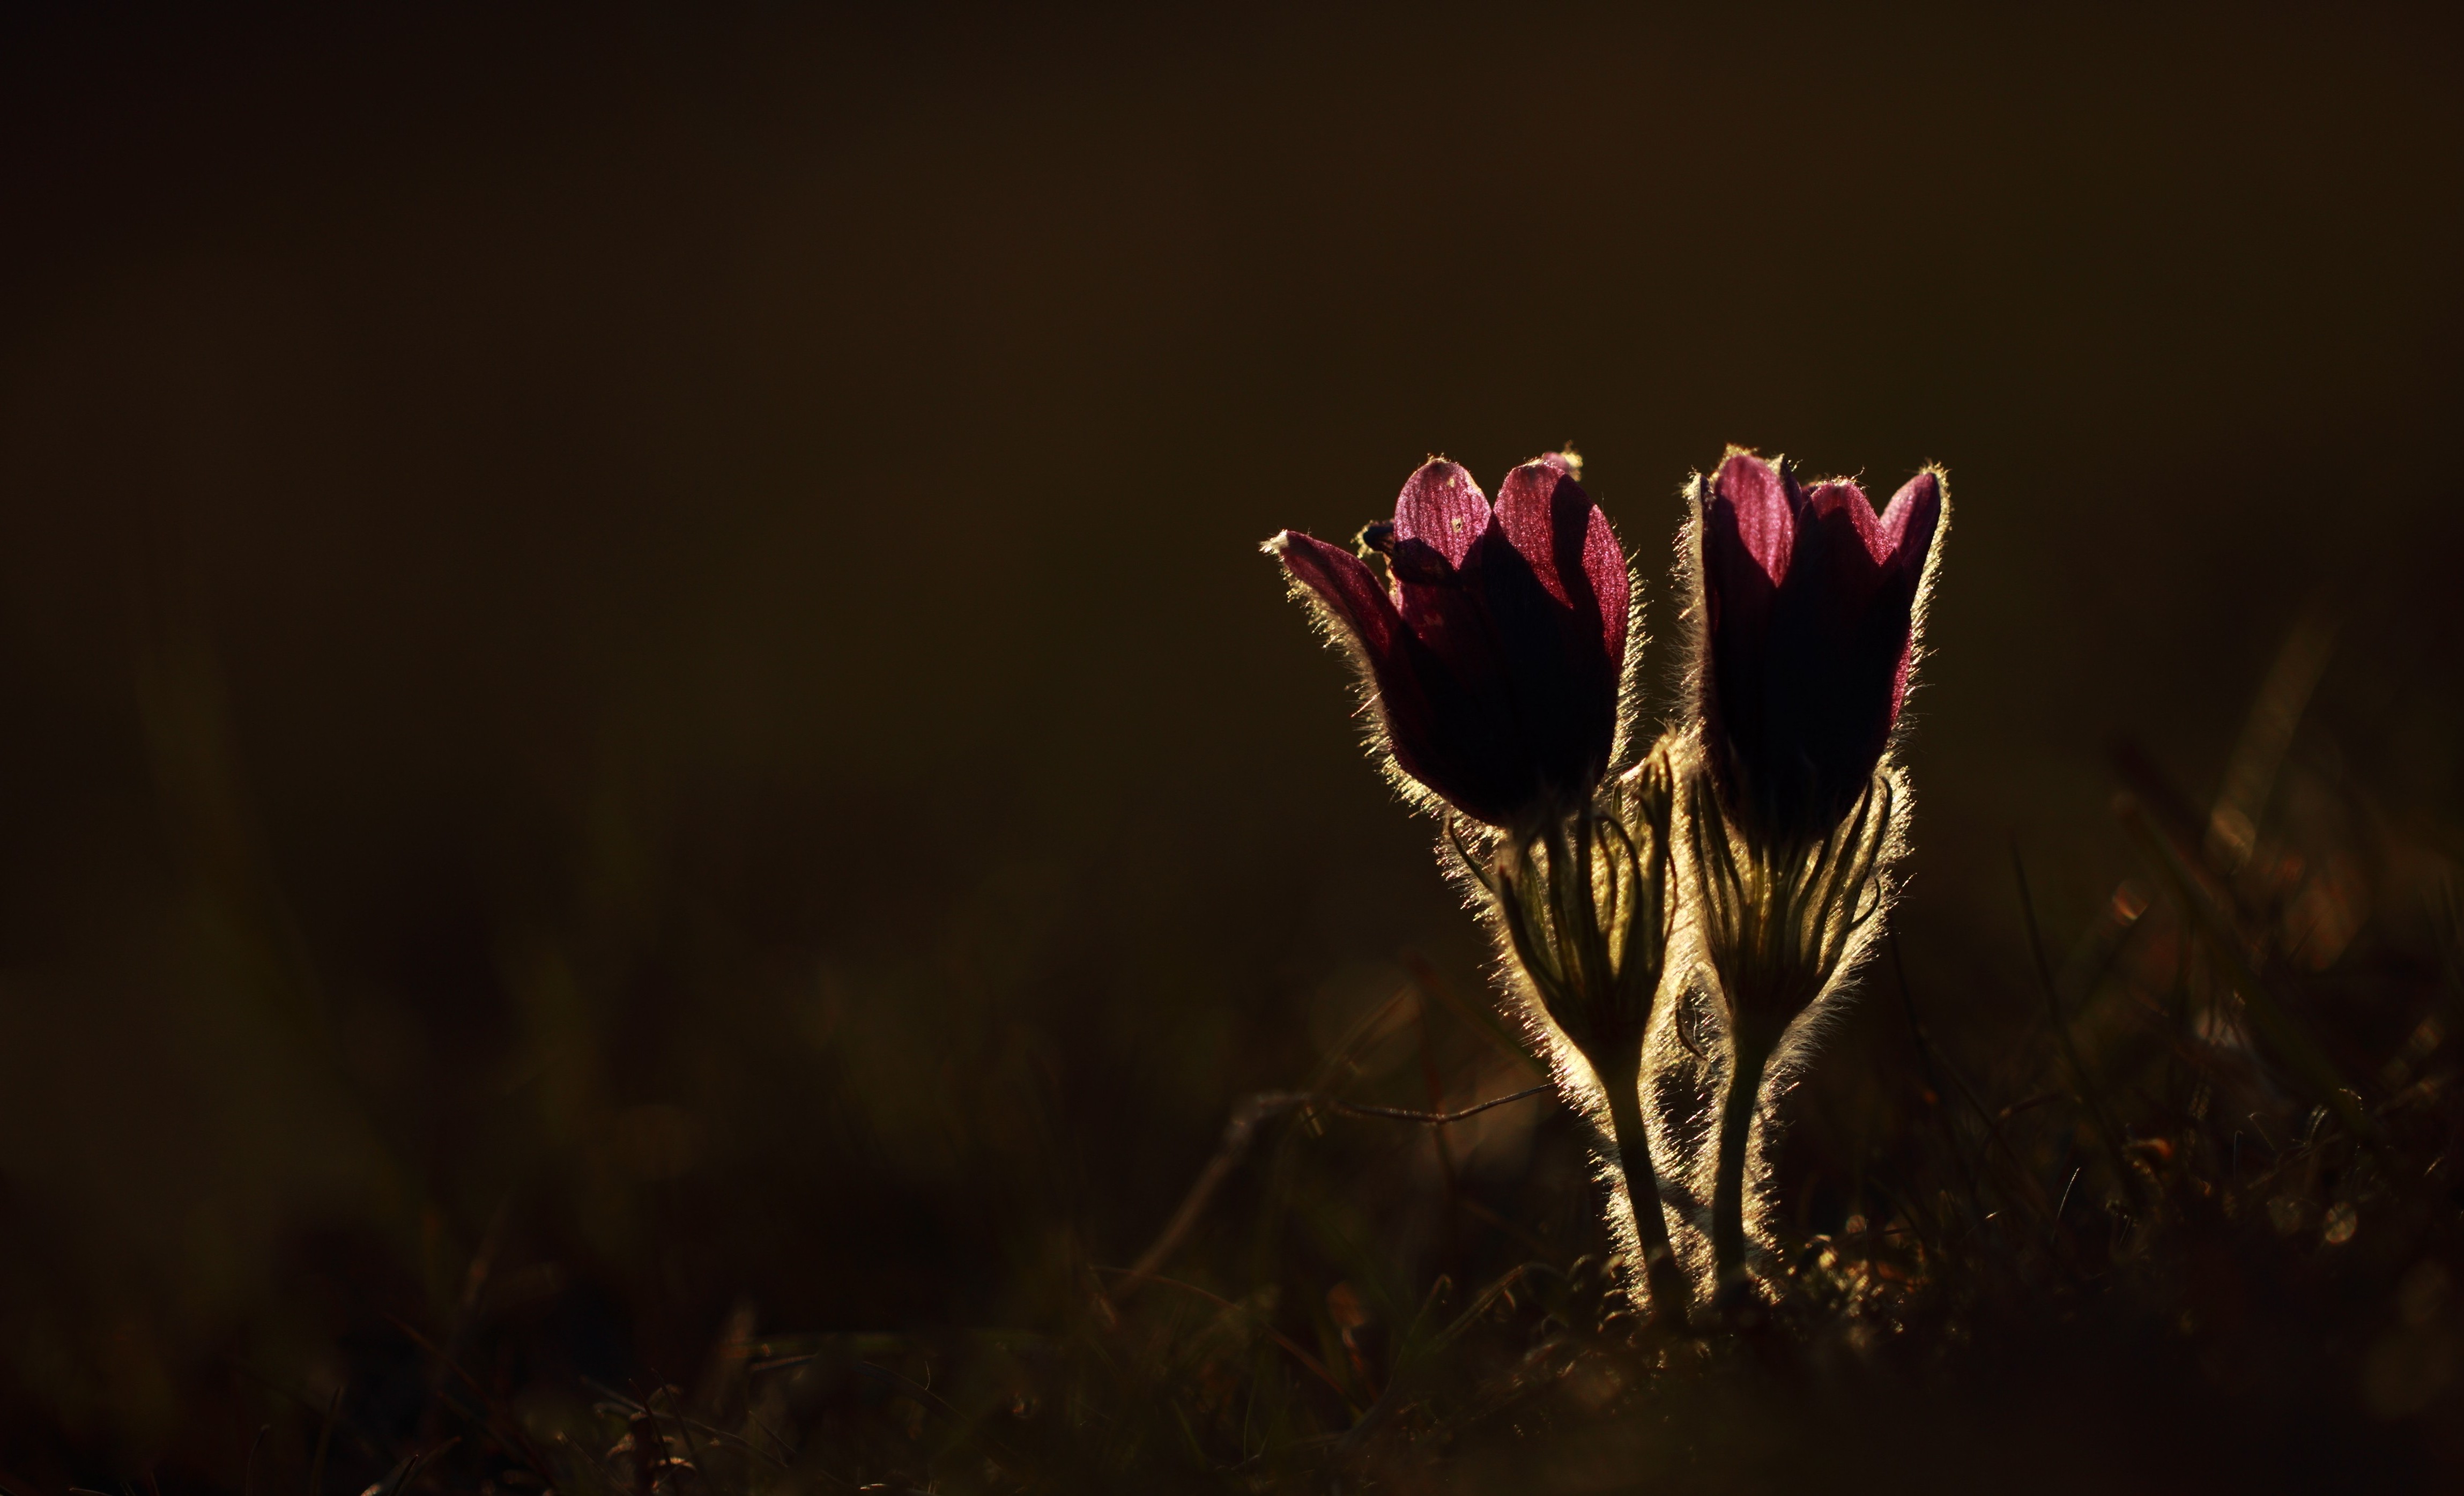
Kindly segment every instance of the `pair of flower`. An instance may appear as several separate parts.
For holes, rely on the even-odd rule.
[[[1879,516],[1853,481],[1803,485],[1787,466],[1733,450],[1713,475],[1694,479],[1680,572],[1694,663],[1683,722],[1645,754],[1636,754],[1636,585],[1608,520],[1584,492],[1571,451],[1515,468],[1492,506],[1463,467],[1432,459],[1405,483],[1393,518],[1363,530],[1357,554],[1293,531],[1266,543],[1335,637],[1350,648],[1376,707],[1377,745],[1401,787],[1422,803],[1487,829],[1450,840],[1477,883],[1526,997],[1584,1060],[1603,1090],[1655,1311],[1682,1320],[1688,1295],[1670,1250],[1639,1098],[1643,1040],[1678,909],[1689,904],[1727,1019],[1727,1081],[1710,1232],[1720,1280],[1742,1280],[1744,1155],[1766,1067],[1789,1024],[1848,966],[1880,904],[1878,869],[1903,804],[1885,759],[1906,693],[1925,585],[1947,501],[1938,471],[1918,473]],[[1692,854],[1681,892],[1668,891],[1680,834]]]

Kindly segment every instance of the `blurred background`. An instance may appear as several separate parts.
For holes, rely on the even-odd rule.
[[[1106,16],[877,5],[707,13],[639,3],[585,12],[454,7],[250,19],[22,7],[0,25],[0,1468],[238,1470],[266,1387],[312,1406],[418,1360],[385,1327],[448,1320],[477,1253],[539,1327],[542,1377],[693,1366],[733,1310],[805,1331],[1036,1322],[1077,1263],[1127,1264],[1156,1235],[1243,1095],[1297,1086],[1419,956],[1477,1001],[1484,950],[1409,816],[1360,754],[1346,681],[1255,546],[1283,526],[1347,538],[1434,451],[1482,477],[1572,441],[1673,634],[1664,573],[1682,482],[1737,442],[1889,492],[1923,462],[1947,465],[1956,507],[1913,740],[1920,820],[1901,949],[1946,1038],[2025,981],[2010,848],[2024,850],[2048,926],[2074,929],[2109,898],[2130,857],[2108,814],[2110,744],[2128,738],[2197,798],[2212,794],[2268,665],[2306,609],[2339,626],[2299,744],[2413,836],[2453,851],[2464,807],[2464,491],[2452,467],[2464,378],[2464,109],[2453,19],[2427,7],[1346,11],[1262,7]],[[1447,1081],[1458,1103],[1523,1083],[1477,1068]]]

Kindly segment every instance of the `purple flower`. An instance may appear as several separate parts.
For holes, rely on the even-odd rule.
[[[1508,474],[1494,509],[1463,468],[1440,458],[1424,464],[1403,487],[1393,522],[1373,524],[1360,534],[1361,557],[1301,533],[1286,531],[1265,543],[1352,646],[1370,681],[1395,767],[1465,814],[1492,825],[1518,828],[1588,799],[1609,764],[1617,737],[1629,624],[1629,581],[1625,559],[1604,517],[1574,479],[1578,462],[1570,455],[1537,458]],[[1373,552],[1385,559],[1392,587],[1382,585],[1362,558]]]
[[[1765,835],[1815,838],[1828,833],[1862,793],[1886,748],[1905,695],[1918,601],[1946,502],[1941,475],[1929,469],[1903,485],[1880,518],[1857,484],[1835,479],[1806,491],[1784,464],[1776,468],[1749,452],[1733,450],[1712,479],[1695,479],[1704,649],[1700,660],[1701,705],[1716,781],[1728,807]]]

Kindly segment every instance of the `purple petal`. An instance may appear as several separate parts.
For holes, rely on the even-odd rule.
[[[1594,627],[1613,669],[1622,671],[1629,609],[1629,579],[1624,558],[1605,517],[1571,475],[1569,462],[1554,453],[1513,469],[1502,488],[1496,510],[1497,530],[1525,561],[1548,595]]]
[[[1724,505],[1733,515],[1733,529],[1746,556],[1758,565],[1767,581],[1774,585],[1786,576],[1793,553],[1797,516],[1807,500],[1793,478],[1750,452],[1736,450],[1727,457],[1713,481],[1714,508]]]
[[[1414,473],[1401,491],[1396,508],[1396,538],[1402,542],[1419,542],[1437,551],[1451,567],[1461,568],[1476,541],[1489,529],[1491,510],[1488,501],[1465,469],[1446,459],[1432,459]]]
[[[1910,479],[1893,497],[1878,527],[1876,560],[1896,567],[1921,572],[1929,552],[1942,509],[1942,487],[1938,473],[1929,469]]]
[[[1939,527],[1943,502],[1943,489],[1938,473],[1928,470],[1916,475],[1895,495],[1879,526],[1885,546],[1886,569],[1893,581],[1890,590],[1906,598],[1903,605],[1911,609]],[[1888,718],[1896,725],[1906,695],[1913,639],[1912,629],[1902,641],[1892,681]]]
[[[1394,579],[1393,601],[1409,632],[1469,691],[1493,693],[1503,690],[1504,662],[1478,590],[1479,549],[1466,569],[1459,572],[1427,546],[1413,542],[1393,542],[1395,548],[1387,555]],[[1480,549],[1494,541],[1485,539]]]
[[[1490,623],[1496,630],[1524,734],[1544,784],[1555,795],[1587,796],[1614,748],[1626,644],[1628,583],[1622,557],[1605,518],[1571,475],[1563,458],[1533,461],[1514,470],[1501,488],[1491,535],[1478,562]]]
[[[1465,684],[1481,690],[1502,668],[1463,568],[1475,561],[1491,529],[1490,504],[1466,471],[1452,462],[1434,458],[1414,473],[1398,495],[1396,522],[1379,538],[1374,525],[1363,538],[1387,558],[1394,582],[1393,598],[1406,626]]]
[[[1792,597],[1789,605],[1809,610],[1821,627],[1837,632],[1856,628],[1872,604],[1882,580],[1880,560],[1883,550],[1880,528],[1871,504],[1856,483],[1832,479],[1810,492],[1798,518],[1796,541],[1782,589]]]
[[[1604,653],[1622,678],[1628,638],[1631,603],[1631,578],[1626,559],[1604,514],[1595,506],[1587,522],[1581,555],[1582,569],[1590,581],[1600,613]]]
[[[1395,606],[1372,571],[1353,553],[1300,532],[1286,530],[1267,541],[1264,548],[1282,561],[1291,577],[1309,589],[1347,628],[1373,666],[1395,653],[1404,627]]]
[[[1888,552],[1871,503],[1857,483],[1844,479],[1832,479],[1817,485],[1808,493],[1799,521],[1801,528],[1808,520],[1827,520],[1841,525],[1858,539],[1859,550],[1870,562],[1880,565]]]
[[[1376,688],[1376,707],[1390,746],[1405,769],[1426,782],[1435,782],[1417,749],[1436,737],[1438,715],[1414,658],[1413,637],[1373,571],[1352,552],[1288,529],[1266,542],[1265,549],[1279,558],[1292,578],[1309,590],[1347,632]]]
[[[1375,705],[1388,747],[1403,772],[1478,820],[1506,825],[1528,794],[1510,715],[1476,683],[1458,678],[1449,661],[1416,636],[1368,566],[1352,553],[1301,533],[1286,531],[1264,547],[1282,561],[1291,577],[1309,590],[1344,628],[1376,689]],[[1405,592],[1437,590],[1405,585]]]

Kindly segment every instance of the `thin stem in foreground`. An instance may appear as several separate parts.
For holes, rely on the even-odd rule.
[[[1690,1288],[1674,1252],[1660,1194],[1640,1099],[1639,1067],[1628,1073],[1614,1073],[1600,1077],[1608,1094],[1615,1144],[1643,1257],[1643,1277],[1649,1292],[1653,1324],[1669,1329],[1682,1329],[1690,1318]]]
[[[1744,1281],[1745,1270],[1744,1191],[1751,1131],[1769,1054],[1768,1045],[1736,1039],[1722,1107],[1712,1206],[1712,1238],[1718,1296],[1726,1298]]]

